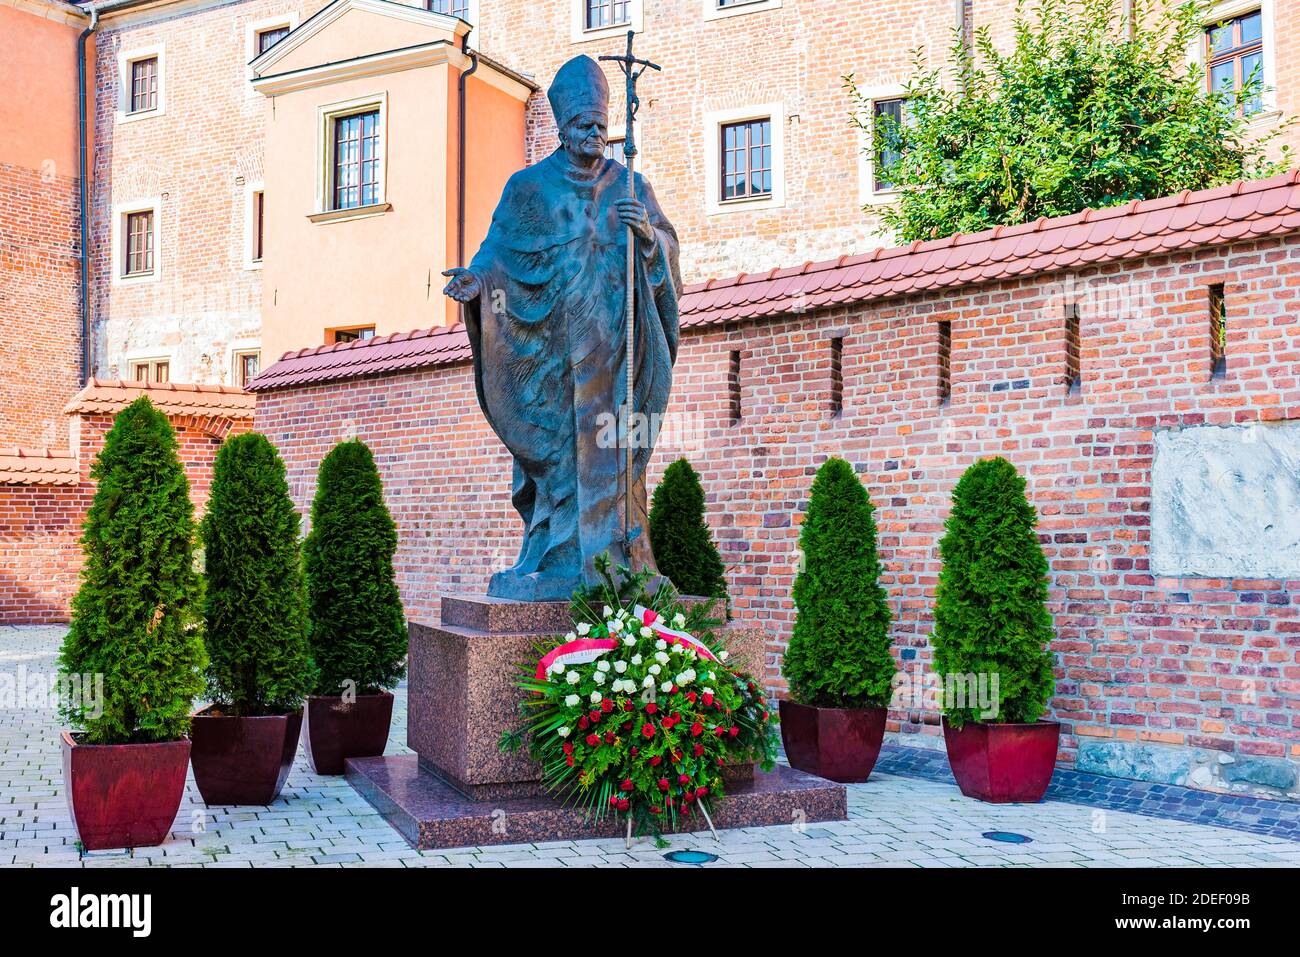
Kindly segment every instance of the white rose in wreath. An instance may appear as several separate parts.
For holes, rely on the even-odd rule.
[[[566,737],[570,735],[571,730],[568,726],[563,726],[557,729],[557,734],[561,737]]]
[[[627,662],[621,660],[614,663],[614,670],[619,674],[625,673],[628,666]]]
[[[566,676],[566,681],[571,685],[576,685],[580,680],[580,676],[578,672],[574,671],[569,671]]]
[[[565,697],[565,705],[568,707],[576,707],[580,701],[580,697],[576,694],[571,694]]]

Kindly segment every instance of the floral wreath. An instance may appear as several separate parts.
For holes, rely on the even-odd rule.
[[[626,815],[630,829],[659,836],[699,809],[711,825],[710,805],[725,795],[724,766],[751,761],[770,771],[775,763],[774,723],[758,682],[725,664],[729,654],[711,630],[723,623],[710,617],[709,602],[684,610],[674,589],[665,582],[651,599],[645,590],[652,573],[619,566],[619,583],[611,575],[607,556],[595,561],[600,584],[576,592],[570,605],[576,628],[553,644],[538,646],[539,660],[528,663],[517,685],[527,693],[520,706],[525,718],[523,730],[502,732],[501,750],[516,751],[527,737],[530,753],[541,765],[543,786],[565,804],[584,808],[597,822],[609,815]]]

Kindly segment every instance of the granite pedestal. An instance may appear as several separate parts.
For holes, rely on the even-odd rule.
[[[443,597],[441,626],[411,622],[408,667],[408,744],[417,754],[348,760],[346,779],[416,846],[422,848],[594,837],[607,832],[590,824],[580,812],[563,808],[543,792],[539,768],[523,748],[510,755],[497,747],[503,732],[523,727],[518,709],[520,664],[538,659],[544,646],[573,628],[567,602],[518,602],[482,597]],[[845,819],[847,801],[843,787],[784,767],[769,774],[754,773],[751,764],[726,769],[728,795],[714,814],[717,827],[791,823],[799,812],[806,821]],[[765,634],[757,629],[729,626],[723,633],[732,666],[761,678],[765,661]],[[500,831],[500,816],[508,816],[507,834]]]

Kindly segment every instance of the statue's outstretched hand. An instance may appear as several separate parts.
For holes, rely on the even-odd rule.
[[[443,272],[443,276],[450,277],[449,281],[444,288],[443,293],[459,303],[467,303],[478,297],[482,290],[482,285],[479,279],[470,271],[462,267],[455,267]]]

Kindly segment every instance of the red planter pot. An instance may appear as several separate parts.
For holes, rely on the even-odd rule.
[[[963,795],[992,803],[1034,803],[1043,800],[1054,770],[1060,734],[1060,723],[1045,721],[1027,724],[967,722],[960,730],[952,728],[945,719],[943,725],[945,743],[951,769]]]
[[[306,718],[305,749],[312,767],[318,774],[333,775],[344,774],[346,758],[379,756],[384,753],[389,733],[393,707],[393,695],[387,692],[374,695],[358,695],[351,703],[338,696],[308,696],[305,712]]]
[[[182,799],[191,748],[190,740],[144,744],[92,745],[78,743],[71,732],[62,733],[64,785],[69,811],[84,850],[154,846],[164,843],[172,828]]]
[[[302,722],[301,711],[283,715],[251,717],[213,716],[208,708],[196,713],[192,719],[191,739],[193,744],[191,757],[196,784],[207,805],[270,805],[280,793],[289,773],[296,753]]]
[[[878,758],[885,728],[886,708],[853,709],[823,708],[781,700],[779,706],[781,732],[787,759],[792,767],[839,783],[859,783],[867,780]]]

